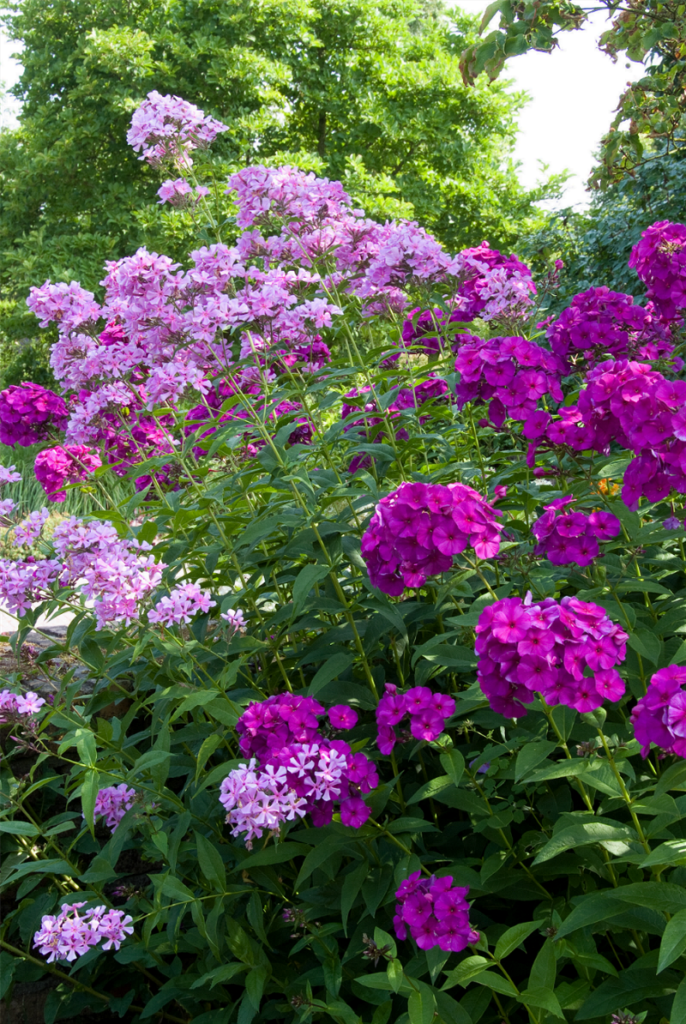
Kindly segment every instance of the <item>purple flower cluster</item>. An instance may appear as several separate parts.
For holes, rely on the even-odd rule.
[[[227,126],[208,116],[196,106],[178,97],[169,95],[163,96],[156,91],[152,91],[134,113],[127,134],[127,141],[137,153],[142,151],[139,158],[156,167],[167,161],[175,162],[180,166],[189,167],[192,163],[189,153],[196,148],[207,148],[214,140],[218,134],[229,130]]]
[[[576,564],[580,566],[588,566],[599,553],[599,540],[611,540],[621,532],[621,524],[618,518],[612,514],[604,511],[594,511],[587,515],[571,508],[576,499],[569,497],[556,500],[545,506],[544,514],[533,523],[531,529],[538,542],[534,554],[545,555],[553,565]]]
[[[108,909],[104,906],[98,906],[79,913],[85,902],[71,904],[63,904],[58,915],[44,915],[41,920],[41,927],[34,935],[34,947],[38,947],[40,954],[48,956],[48,963],[58,960],[65,960],[71,962],[84,955],[94,946],[102,941],[104,950],[114,949],[118,950],[127,937],[133,933],[132,917],[120,910]]]
[[[193,201],[197,202],[200,198],[209,195],[209,189],[203,186],[196,186],[193,188],[183,177],[175,180],[166,180],[158,190],[158,194],[160,198],[157,203],[161,204],[168,203],[172,206],[178,208],[183,208],[189,205]]]
[[[396,935],[400,940],[406,939],[409,933],[420,949],[427,950],[437,947],[447,952],[458,952],[479,941],[479,934],[469,923],[468,887],[453,886],[453,876],[421,878],[421,871],[415,871],[403,882],[395,894],[397,900],[396,911],[393,922]]]
[[[654,359],[669,357],[673,350],[668,331],[654,315],[635,303],[632,296],[611,291],[606,287],[595,287],[576,295],[571,303],[547,329],[547,336],[553,352],[566,368],[592,366],[602,357]]]
[[[652,676],[645,695],[637,703],[632,710],[631,719],[636,739],[641,743],[643,757],[647,756],[652,742],[668,753],[673,753],[681,757],[686,757],[686,673],[686,667],[672,665],[668,667],[660,669]]]
[[[64,429],[67,423],[67,408],[63,398],[48,389],[34,383],[25,383],[21,385],[13,385],[0,392],[0,443],[13,447],[16,444],[27,446],[37,443]]]
[[[236,729],[240,737],[240,748],[243,753],[258,759],[260,772],[269,774],[281,788],[278,795],[270,786],[271,798],[279,795],[291,802],[290,791],[305,802],[296,805],[311,816],[316,827],[329,823],[332,819],[335,802],[340,802],[341,823],[359,828],[367,819],[370,812],[361,796],[378,786],[378,775],[372,762],[362,753],[353,754],[348,743],[341,740],[326,738],[320,731],[318,717],[324,714],[325,708],[313,698],[290,694],[280,694],[250,705],[238,721]],[[333,729],[350,729],[358,718],[351,710],[335,706],[328,715]],[[251,762],[250,771],[256,771],[255,765]]]
[[[124,782],[116,786],[111,786],[100,789],[97,795],[94,808],[95,817],[103,816],[105,823],[110,830],[114,831],[128,810],[134,805],[136,798],[136,790],[128,787]]]
[[[539,399],[548,394],[558,403],[563,397],[559,382],[559,366],[556,358],[540,346],[521,337],[497,337],[488,340],[473,338],[459,348],[454,368],[462,375],[457,390],[457,399],[460,409],[468,402],[489,403],[489,416],[495,427],[501,428],[507,417],[517,420],[525,420],[535,412]]]
[[[377,744],[382,754],[390,754],[398,741],[407,741],[411,737],[429,742],[435,740],[443,732],[446,722],[455,711],[455,700],[447,695],[433,692],[427,687],[420,686],[411,688],[403,693],[398,693],[396,685],[387,683],[376,710],[376,718],[378,730]],[[410,729],[402,729],[399,737],[394,728],[405,720]]]
[[[532,414],[525,424],[522,434],[534,442],[527,457],[531,466],[539,444],[566,445],[578,451],[589,449],[608,453],[613,440],[637,455],[625,472],[622,498],[629,508],[636,508],[642,495],[652,502],[664,500],[673,488],[686,494],[686,382],[667,380],[647,364],[623,361],[598,363],[587,375],[587,386],[581,390],[577,405],[560,407],[558,420],[552,421],[548,413],[541,411]]]
[[[454,557],[470,544],[478,558],[491,558],[499,552],[501,526],[496,521],[496,512],[478,492],[463,484],[433,485],[406,482],[379,502],[361,542],[361,551],[366,562],[372,584],[391,596],[399,596],[406,586],[415,588],[423,586],[429,576],[450,570]]]
[[[625,684],[614,667],[625,658],[627,634],[609,618],[602,607],[570,596],[563,597],[559,603],[551,597],[533,604],[529,593],[523,602],[519,597],[499,600],[483,609],[476,628],[476,652],[479,657],[477,674],[480,685],[493,710],[511,718],[517,718],[527,714],[522,705],[531,703],[536,693],[540,693],[549,705],[563,704],[582,712],[589,712],[600,706],[605,698],[617,702],[625,693]]]
[[[227,812],[225,821],[232,826],[231,834],[235,837],[243,835],[247,849],[252,849],[253,839],[262,837],[265,833],[269,836],[278,834],[281,824],[306,815],[307,799],[298,796],[294,789],[289,786],[288,774],[285,768],[268,765],[263,771],[256,768],[256,761],[253,757],[248,764],[241,764],[221,782],[219,801]]]
[[[11,722],[21,721],[36,714],[45,703],[44,699],[34,692],[30,691],[22,695],[18,695],[7,689],[2,689],[0,693],[0,724]]]
[[[172,590],[168,596],[164,596],[148,614],[148,621],[154,623],[160,623],[168,627],[181,623],[189,623],[198,612],[207,613],[211,607],[216,606],[216,602],[212,600],[210,592],[202,588],[197,583],[187,583],[179,585]]]
[[[530,269],[515,256],[505,256],[484,242],[479,246],[462,250],[451,263],[450,272],[459,282],[456,298],[457,308],[462,320],[466,322],[478,317],[487,321],[500,318],[516,319],[527,312],[532,303],[531,295],[536,293]]]
[[[648,298],[653,301],[661,316],[668,320],[676,320],[686,305],[686,225],[663,221],[655,223],[642,232],[640,241],[633,247],[628,266],[635,270],[647,289]]]
[[[66,500],[65,485],[83,482],[86,478],[102,465],[100,455],[87,446],[79,445],[62,445],[39,452],[35,459],[34,468],[36,478],[50,500],[61,503]]]

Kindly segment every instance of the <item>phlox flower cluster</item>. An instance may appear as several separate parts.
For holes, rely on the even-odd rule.
[[[572,367],[590,367],[603,357],[652,359],[667,358],[673,350],[668,331],[653,314],[635,303],[632,296],[611,291],[606,287],[595,287],[574,296],[571,303],[547,329],[547,337],[553,352],[568,371]]]
[[[156,167],[165,162],[174,162],[186,168],[193,163],[189,153],[197,148],[207,148],[219,134],[229,130],[227,126],[215,119],[205,115],[198,107],[178,97],[169,95],[164,96],[153,90],[133,114],[130,127],[127,133],[127,142],[135,151],[142,153],[139,158]]]
[[[193,201],[197,202],[200,198],[209,194],[209,189],[204,186],[199,186],[192,187],[183,177],[175,180],[166,180],[158,190],[157,194],[161,197],[158,202],[160,204],[168,203],[172,206],[178,208],[183,208],[187,206]]]
[[[63,904],[58,915],[44,915],[41,920],[41,927],[34,935],[34,947],[38,948],[40,953],[48,957],[48,963],[61,960],[72,962],[102,941],[103,950],[119,949],[126,938],[133,933],[132,917],[121,911],[100,906],[82,911],[85,901],[71,904]]]
[[[0,488],[3,484],[19,482],[21,479],[21,474],[16,471],[14,465],[7,467],[0,466]],[[0,499],[0,517],[10,516],[16,507],[13,499],[10,498]]]
[[[41,534],[44,527],[49,518],[50,514],[45,507],[42,509],[33,511],[20,523],[13,529],[13,542],[15,546],[25,546],[30,547],[34,544]]]
[[[189,623],[198,612],[208,613],[211,608],[216,606],[216,602],[212,600],[210,592],[202,588],[198,584],[189,582],[174,587],[168,596],[164,596],[148,614],[148,621],[152,623],[160,623],[168,627],[181,623]]]
[[[0,723],[20,721],[36,714],[45,703],[45,700],[32,690],[22,695],[14,693],[8,689],[1,689],[0,694]]]
[[[636,455],[625,471],[622,498],[629,508],[636,508],[641,495],[653,502],[665,499],[673,489],[686,494],[686,381],[669,381],[648,364],[625,361],[607,361],[596,364],[587,375],[587,386],[580,391],[577,405],[560,407],[558,420],[552,421],[548,413],[541,411],[533,413],[524,425],[523,435],[534,441],[527,458],[532,465],[539,444],[566,445],[578,451],[589,449],[608,453],[613,440]]]
[[[544,514],[533,523],[531,529],[538,542],[534,551],[535,555],[545,555],[553,565],[576,564],[580,566],[588,566],[599,553],[599,540],[610,540],[619,535],[621,528],[620,520],[611,513],[599,510],[586,514],[571,507],[576,502],[573,497],[557,499],[544,507]]]
[[[288,786],[288,775],[286,769],[282,767],[275,769],[270,765],[264,770],[258,769],[256,760],[252,757],[250,762],[232,770],[221,783],[219,800],[226,811],[226,823],[232,826],[231,834],[235,837],[243,835],[247,849],[252,849],[252,839],[278,833],[282,823],[305,815],[307,801]]]
[[[450,264],[450,274],[457,279],[457,291],[454,301],[463,321],[470,321],[478,317],[487,321],[495,319],[516,319],[524,315],[533,304],[531,297],[536,291],[529,268],[514,255],[506,256],[489,246],[485,240],[480,246],[465,249],[456,255]]]
[[[67,409],[63,398],[38,384],[25,383],[21,385],[13,385],[0,392],[0,443],[13,447],[17,444],[27,446],[38,443],[65,428],[67,421]]]
[[[341,740],[325,738],[320,729],[319,718],[324,714],[325,708],[312,698],[291,694],[280,694],[250,705],[236,724],[241,752],[257,759],[262,771],[283,769],[286,775],[279,775],[303,802],[302,807],[306,813],[310,813],[315,827],[331,822],[336,801],[340,806],[341,823],[359,828],[367,819],[370,812],[362,797],[378,785],[378,775],[372,762],[362,753],[353,754],[348,743]],[[336,706],[329,716],[332,728],[339,730],[353,728],[358,716],[351,710]]]
[[[390,754],[399,738],[404,742],[412,737],[417,740],[433,741],[443,732],[446,722],[455,711],[455,700],[447,695],[433,692],[427,687],[420,686],[411,688],[405,692],[399,693],[396,685],[387,683],[383,694],[376,709],[376,718],[378,730],[377,744],[382,754]],[[395,730],[396,725],[402,725],[400,738]]]
[[[372,584],[388,594],[398,597],[406,587],[418,588],[424,585],[429,576],[448,571],[452,566],[454,555],[461,553],[469,544],[479,558],[491,558],[499,552],[501,526],[496,521],[496,512],[478,492],[463,484],[437,485],[405,482],[378,504],[361,542],[362,555],[366,562]]]
[[[79,445],[62,445],[49,449],[45,449],[37,454],[34,465],[36,478],[51,501],[62,502],[66,500],[65,485],[82,482],[91,474],[102,465],[99,454],[87,446]]]
[[[531,703],[536,693],[540,693],[548,705],[564,704],[581,712],[596,710],[604,700],[618,701],[625,693],[625,685],[615,667],[625,658],[627,634],[609,618],[602,607],[570,596],[563,597],[559,602],[550,597],[533,604],[529,593],[525,598],[505,598],[485,607],[479,617],[475,650],[479,658],[477,673],[479,683],[493,710],[513,719],[527,714],[522,705]]]
[[[410,934],[420,949],[425,950],[437,947],[447,952],[458,952],[479,941],[479,933],[469,924],[469,905],[466,900],[470,888],[454,886],[452,876],[422,878],[421,871],[415,871],[403,882],[396,892],[396,911],[393,922],[396,935],[400,940],[405,940]]]
[[[686,667],[672,665],[666,668],[659,669],[651,678],[646,693],[637,703],[632,710],[631,719],[636,739],[641,743],[643,757],[647,756],[652,742],[668,753],[673,753],[681,757],[686,757],[686,673]]]
[[[339,218],[350,210],[351,201],[341,184],[289,166],[274,168],[256,164],[230,176],[228,192],[233,195],[239,209],[237,225],[244,229],[267,223],[275,218],[298,223],[321,222]]]
[[[556,358],[540,346],[521,337],[498,337],[487,340],[472,338],[460,346],[454,367],[460,374],[460,382],[457,388],[457,399],[460,409],[468,402],[489,403],[489,416],[495,426],[500,429],[507,417],[518,420],[525,420],[536,410],[539,399],[548,394],[558,403],[563,397],[559,381],[559,366]]]
[[[9,612],[21,617],[31,608],[33,603],[50,598],[62,571],[62,562],[57,559],[46,559],[38,560],[31,556],[24,560],[0,559],[0,598],[5,604]]]
[[[26,304],[38,319],[42,328],[48,327],[53,322],[59,325],[60,330],[71,332],[95,322],[102,315],[101,308],[95,300],[93,293],[82,288],[78,282],[52,284],[48,279],[41,287],[31,287]]]
[[[229,609],[225,612],[220,614],[220,618],[225,619],[230,634],[244,634],[247,630],[247,621],[241,609]]]
[[[686,306],[686,225],[663,221],[655,223],[642,232],[639,242],[633,247],[628,266],[635,270],[647,289],[648,298],[653,301],[661,316],[668,320],[675,320]]]
[[[128,810],[134,805],[136,798],[136,790],[128,787],[125,783],[100,789],[97,795],[94,808],[95,817],[103,816],[106,825],[111,831],[115,830]]]

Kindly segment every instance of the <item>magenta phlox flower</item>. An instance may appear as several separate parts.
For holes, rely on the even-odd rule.
[[[635,269],[642,282],[646,285],[648,297],[652,301],[662,317],[670,321],[676,320],[682,309],[686,307],[686,225],[660,220],[642,232],[639,242],[633,247],[629,263],[630,268]]]
[[[63,398],[41,385],[29,383],[13,385],[0,392],[0,442],[13,448],[15,444],[28,446],[39,442],[64,429],[67,423],[67,408]]]
[[[41,927],[34,935],[34,947],[38,948],[40,953],[48,957],[48,963],[61,960],[72,962],[89,951],[94,946],[103,940],[103,949],[108,950],[112,948],[118,951],[126,938],[133,933],[133,918],[122,911],[101,906],[81,911],[86,902],[63,904],[58,915],[44,915],[41,920]]]
[[[528,594],[526,599],[505,598],[485,607],[479,616],[475,649],[479,659],[477,675],[481,687],[493,710],[513,719],[526,714],[523,704],[530,704],[538,692],[549,705],[565,704],[579,711],[594,710],[605,698],[617,702],[625,693],[625,685],[615,667],[626,655],[627,634],[609,618],[603,608],[574,597],[563,597],[559,603],[550,597],[534,604]]]
[[[394,684],[387,684],[376,710],[377,731],[377,744],[382,754],[390,754],[398,740],[407,741],[411,736],[418,740],[433,741],[443,732],[446,722],[455,711],[455,700],[447,695],[433,692],[427,687],[414,687],[400,694]],[[394,727],[400,723],[404,723],[399,736]]]
[[[611,291],[606,287],[595,287],[575,296],[571,303],[547,329],[547,337],[553,352],[567,369],[587,369],[603,358],[656,359],[669,357],[673,350],[668,327],[643,307],[636,304],[632,296]]]
[[[357,712],[352,708],[347,705],[335,705],[328,709],[327,713],[331,727],[336,730],[341,730],[346,731],[354,728],[358,720]]]
[[[79,445],[62,445],[49,449],[45,449],[37,454],[34,465],[36,478],[50,500],[61,503],[66,500],[65,485],[82,482],[98,468],[102,465],[100,457],[97,452],[87,446]]]
[[[478,492],[463,484],[437,485],[403,483],[397,490],[381,500],[362,539],[361,550],[367,565],[372,584],[388,594],[399,596],[406,587],[422,587],[429,576],[451,569],[453,555],[471,546],[479,559],[492,557],[499,552],[501,526],[495,521],[498,514]]]
[[[632,710],[631,718],[635,736],[641,744],[643,757],[647,756],[652,742],[668,753],[672,753],[686,758],[686,667],[672,665],[666,668],[660,669],[651,677],[645,696],[640,699]]]
[[[410,934],[420,949],[426,950],[437,947],[447,952],[458,952],[479,941],[479,934],[469,923],[468,887],[453,886],[452,876],[422,878],[420,871],[415,871],[396,891],[396,904],[394,920],[394,927],[397,938],[404,941]]]
[[[283,747],[314,742],[318,737],[318,717],[325,713],[324,707],[313,698],[287,693],[268,697],[265,701],[251,703],[237,722],[236,730],[240,738],[239,745],[242,753],[250,757],[256,757],[262,761]]]
[[[597,511],[587,514],[571,509],[575,499],[571,497],[560,499],[545,506],[544,514],[533,523],[531,529],[538,542],[534,550],[535,555],[544,555],[555,565],[576,564],[582,566],[589,565],[600,552],[598,541],[614,539],[621,532],[621,524],[618,518],[612,514],[604,511]]]
[[[507,417],[527,421],[533,416],[540,416],[537,407],[538,400],[548,393],[557,402],[563,401],[560,386],[560,368],[555,357],[537,344],[518,337],[485,339],[474,338],[459,348],[454,368],[460,373],[460,382],[457,388],[457,399],[460,409],[468,402],[482,404],[489,403],[489,415],[493,425],[500,429]]]

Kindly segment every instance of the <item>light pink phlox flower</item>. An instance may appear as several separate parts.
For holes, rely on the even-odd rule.
[[[148,616],[149,621],[155,623],[161,623],[169,627],[182,622],[189,623],[192,617],[199,612],[207,613],[217,603],[211,599],[210,591],[205,590],[195,583],[185,583],[174,588],[169,595],[162,598]]]

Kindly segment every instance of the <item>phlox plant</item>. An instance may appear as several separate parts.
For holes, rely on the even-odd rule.
[[[61,393],[22,383],[0,394],[3,444],[42,446],[35,467],[47,504],[24,519],[4,497],[0,600],[17,617],[16,656],[40,617],[71,616],[64,641],[46,636],[29,685],[15,672],[0,689],[1,995],[10,1000],[15,986],[47,976],[46,1023],[104,1009],[124,1020],[214,1024],[319,1020],[347,1024],[551,1024],[555,1021],[686,1023],[686,595],[684,536],[686,477],[681,266],[686,227],[657,223],[639,240],[632,263],[649,289],[649,308],[599,285],[553,321],[544,311],[563,267],[535,282],[524,263],[486,244],[451,255],[415,222],[376,223],[354,208],[341,185],[289,167],[249,167],[232,176],[224,193],[198,179],[194,159],[225,127],[180,98],[153,93],[134,114],[129,142],[161,175],[160,202],[193,207],[200,239],[183,266],[145,249],[106,266],[99,297],[74,282],[36,284],[27,305],[56,336],[50,361]],[[46,523],[69,491],[87,490],[96,512]],[[17,470],[1,468],[0,486],[16,482]]]

